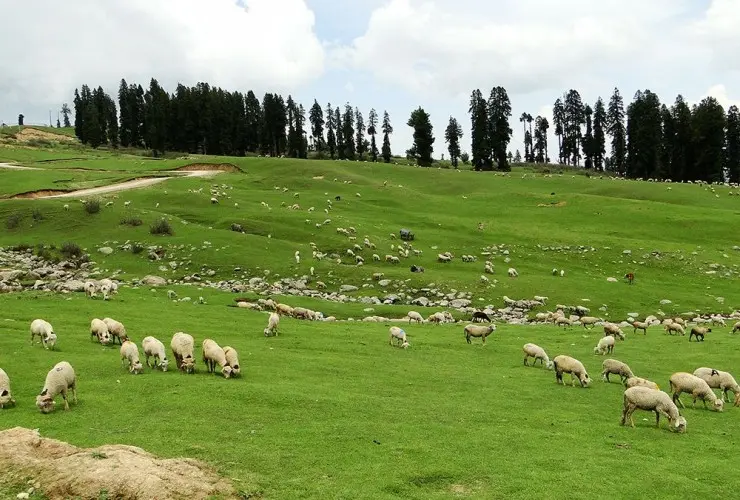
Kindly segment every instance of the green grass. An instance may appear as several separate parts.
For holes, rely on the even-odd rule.
[[[83,189],[116,183],[132,178],[134,176],[111,172],[61,172],[50,170],[29,171],[0,169],[0,198],[7,197],[17,194],[41,190],[55,190],[66,191]]]

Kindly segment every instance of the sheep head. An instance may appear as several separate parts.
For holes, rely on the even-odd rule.
[[[545,365],[548,370],[552,370],[554,368],[554,364],[553,361],[549,360],[548,360]]]
[[[233,371],[231,367],[227,365],[228,366],[224,366],[221,371],[225,379],[231,378],[230,377]]]
[[[168,370],[169,360],[165,357],[160,360],[160,364],[159,365],[162,371],[165,372]]]
[[[713,403],[713,409],[718,412],[722,412],[723,411],[724,403],[722,399],[720,398],[716,398]]]
[[[36,405],[43,414],[47,414],[53,411],[55,407],[55,402],[53,398],[48,395],[48,389],[44,389],[41,394],[38,395],[36,399]]]
[[[409,341],[404,341],[402,345],[403,350],[404,349],[406,349],[411,345],[407,342]]]
[[[183,358],[182,360],[180,369],[186,373],[191,374],[195,372],[195,360],[192,356],[188,356]]]
[[[137,361],[131,365],[129,371],[133,374],[141,374],[143,370],[143,366],[141,362]]]
[[[0,408],[1,406],[9,404],[14,403],[14,401],[11,397],[9,392],[7,389],[3,389],[0,393]]]
[[[588,374],[584,373],[578,377],[582,387],[587,387],[591,384],[591,380]]]
[[[685,417],[681,416],[680,416],[672,422],[672,426],[673,430],[679,433],[685,433],[686,431],[686,427],[687,423]]]
[[[732,405],[736,407],[740,406],[740,393],[735,393],[734,405]]]

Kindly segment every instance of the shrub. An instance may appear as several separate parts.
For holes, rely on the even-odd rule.
[[[61,253],[67,258],[81,258],[83,254],[81,247],[77,244],[72,242],[67,242],[62,245],[61,249]]]
[[[134,243],[131,248],[132,253],[134,254],[138,254],[142,253],[145,248],[142,244],[138,243]]]
[[[9,216],[6,220],[6,225],[7,229],[15,229],[19,227],[22,221],[23,217],[22,215],[18,213],[14,213]]]
[[[84,206],[85,206],[85,211],[89,214],[94,214],[99,213],[100,209],[100,201],[98,200],[87,200]]]
[[[174,232],[169,222],[165,218],[161,218],[153,224],[150,228],[150,233],[154,235],[173,235]]]
[[[244,231],[242,226],[240,225],[242,224],[232,223],[231,226],[231,230],[235,232],[238,232],[243,233]]]
[[[120,224],[123,225],[128,225],[134,227],[141,226],[144,222],[139,218],[131,216],[126,216],[121,220]]]
[[[44,216],[43,215],[39,209],[34,209],[32,213],[32,217],[34,221],[38,222],[39,221],[44,220]]]

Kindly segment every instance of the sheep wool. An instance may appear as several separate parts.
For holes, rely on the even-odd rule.
[[[121,346],[120,351],[122,363],[125,367],[127,363],[130,374],[139,374],[143,372],[143,367],[140,361],[138,349],[137,345],[130,341],[125,341]]]
[[[574,386],[577,379],[582,387],[586,387],[592,382],[583,364],[578,360],[566,355],[558,355],[553,360],[553,364],[556,374],[556,382],[565,385],[563,379],[563,374],[568,372],[571,376],[571,385]]]
[[[108,328],[108,331],[111,336],[112,343],[115,344],[116,339],[118,339],[119,344],[122,345],[122,343],[129,339],[126,333],[125,326],[120,322],[114,319],[110,318],[105,318],[102,320]]]
[[[223,348],[227,364],[231,367],[233,376],[240,375],[240,365],[237,351],[232,347],[228,346],[224,346]]]
[[[389,330],[389,344],[393,346],[399,343],[403,346],[404,343],[408,343],[407,340],[406,332],[402,329],[396,326],[392,326]]]
[[[417,323],[421,323],[423,322],[423,318],[419,312],[415,311],[409,311],[407,314],[409,325],[412,321],[416,321]]]
[[[656,390],[660,390],[659,385],[649,380],[639,377],[633,376],[624,381],[625,388],[638,387],[636,386],[651,388]]]
[[[524,358],[524,365],[528,367],[528,358],[530,357],[534,358],[533,367],[538,359],[542,363],[540,364],[545,366],[548,369],[552,369],[553,365],[548,356],[543,348],[535,344],[531,343],[528,343],[523,346]]]
[[[165,348],[164,344],[153,336],[147,336],[142,341],[142,347],[145,357],[146,364],[148,367],[155,368],[159,367],[163,372],[167,371],[169,362],[166,356]],[[150,357],[154,358],[150,366]]]
[[[627,364],[615,359],[605,359],[602,365],[603,370],[602,375],[603,380],[610,383],[609,376],[611,374],[619,375],[622,382],[634,376],[633,373]]]
[[[76,375],[72,366],[67,361],[61,361],[54,366],[48,373],[42,390],[36,399],[36,405],[42,413],[46,414],[52,412],[55,407],[55,403],[54,399],[57,395],[62,394],[66,411],[69,407],[67,395],[68,391],[72,390],[73,400],[77,404],[76,385]]]
[[[693,408],[697,399],[701,399],[705,408],[708,400],[712,405],[714,410],[719,412],[723,411],[724,402],[716,396],[706,381],[690,373],[682,372],[677,372],[672,375],[669,380],[669,385],[670,389],[673,394],[672,399],[682,407],[684,406],[679,397],[681,393],[686,393],[691,394],[693,398],[692,405]]]
[[[224,378],[229,378],[233,369],[228,365],[224,351],[213,339],[204,339],[202,344],[203,360],[207,367],[209,373],[215,373],[215,368],[217,364],[222,367],[221,372]]]
[[[12,394],[10,385],[10,381],[9,377],[5,371],[0,367],[0,410],[7,406],[15,405],[15,399],[12,398]]]
[[[632,415],[636,409],[648,411],[653,411],[656,415],[656,427],[659,426],[660,415],[662,414],[667,417],[670,429],[677,432],[682,433],[686,431],[686,421],[684,417],[680,415],[677,407],[669,395],[661,391],[647,387],[635,386],[625,390],[624,394],[621,424],[625,425],[628,418],[632,427],[634,428],[634,422]]]
[[[740,387],[734,378],[730,373],[706,367],[700,367],[692,374],[704,380],[708,384],[710,388],[722,390],[724,400],[729,403],[730,402],[727,392],[732,391],[734,395],[734,406],[740,406]]]
[[[48,344],[50,339],[50,336],[54,334],[53,326],[48,322],[42,319],[36,319],[32,321],[30,326],[31,342],[32,345],[35,337],[39,336],[43,346],[47,349],[49,348]],[[56,343],[56,335],[53,336],[54,344]]]
[[[90,332],[91,337],[96,337],[98,341],[102,344],[108,344],[111,340],[109,331],[108,327],[104,321],[97,318],[95,318],[91,321]]]
[[[195,359],[193,355],[194,349],[194,340],[192,336],[183,332],[178,332],[173,335],[170,346],[173,352],[177,368],[186,373],[191,374],[195,372]]]
[[[594,348],[594,354],[604,355],[608,353],[612,353],[615,345],[615,338],[611,335],[600,338],[598,344]]]
[[[464,329],[465,338],[467,343],[471,345],[471,337],[482,338],[483,345],[487,344],[486,343],[486,339],[492,332],[496,331],[496,327],[493,323],[487,326],[483,326],[468,324]]]

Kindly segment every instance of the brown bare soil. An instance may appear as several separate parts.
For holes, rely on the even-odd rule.
[[[108,445],[89,449],[79,448],[61,441],[41,437],[37,430],[17,427],[0,432],[0,471],[32,479],[40,484],[40,488],[49,498],[66,498],[99,499],[101,491],[107,491],[108,498],[127,500],[181,499],[198,500],[217,495],[228,500],[239,498],[230,481],[217,475],[208,465],[193,459],[161,459],[137,447],[122,445]]]
[[[65,142],[77,142],[76,138],[65,135],[52,133],[40,130],[30,127],[24,127],[21,131],[15,134],[16,140],[20,142],[27,142],[33,140],[37,140],[41,139],[50,141]]]
[[[12,196],[11,199],[35,199],[42,198],[64,194],[68,193],[70,191],[60,190],[37,190],[39,191],[34,191],[22,193],[17,194]]]
[[[232,164],[228,163],[213,164],[211,163],[195,163],[174,169],[177,171],[213,171],[236,172],[241,172],[241,170],[236,166]]]

